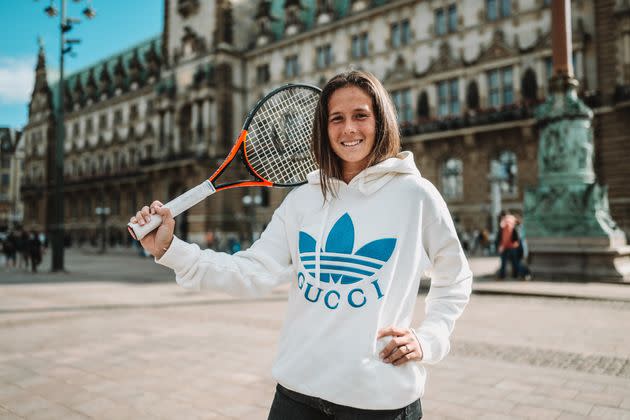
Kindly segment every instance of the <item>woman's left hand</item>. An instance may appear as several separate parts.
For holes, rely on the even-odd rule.
[[[385,363],[391,363],[396,366],[401,365],[410,361],[418,361],[422,360],[423,354],[421,347],[412,331],[408,329],[397,328],[392,326],[383,329],[379,331],[377,339],[384,337],[391,336],[391,340],[379,354]]]

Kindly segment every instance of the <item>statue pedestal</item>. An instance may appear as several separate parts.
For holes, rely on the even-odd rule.
[[[552,79],[552,95],[535,111],[540,129],[540,142],[538,154],[539,185],[528,190],[524,193],[524,223],[531,261],[529,266],[534,278],[568,281],[601,281],[630,282],[630,250],[624,233],[611,217],[608,201],[607,188],[598,184],[593,167],[593,157],[594,151],[592,125],[593,112],[576,96],[577,81],[568,76],[558,75]]]
[[[567,281],[630,282],[630,246],[625,245],[625,237],[609,238],[581,237],[574,237],[570,238],[527,238],[530,249],[530,267],[535,279],[558,281]]]
[[[606,188],[594,183],[576,183],[571,185],[541,185],[525,192],[525,219],[526,233],[530,256],[530,269],[535,279],[569,281],[599,281],[630,282],[630,248],[627,244],[625,235],[610,216]]]

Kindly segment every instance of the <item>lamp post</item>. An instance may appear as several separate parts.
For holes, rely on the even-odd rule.
[[[52,256],[52,271],[64,271],[64,201],[63,197],[64,187],[64,152],[65,134],[64,111],[64,56],[68,53],[72,53],[72,45],[80,43],[80,39],[66,39],[65,34],[73,28],[73,24],[81,22],[78,18],[67,17],[66,8],[66,0],[61,0],[60,31],[60,70],[58,88],[58,97],[56,115],[56,131],[55,154],[53,177],[54,182],[52,224],[50,225]],[[50,17],[56,17],[59,13],[52,0],[43,11]],[[91,19],[96,15],[90,1],[87,6],[82,12],[86,18]],[[77,3],[82,0],[73,0]]]

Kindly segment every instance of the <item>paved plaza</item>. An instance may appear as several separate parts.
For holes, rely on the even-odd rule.
[[[169,271],[132,252],[113,252],[105,255],[75,250],[66,253],[67,274],[33,273],[0,267],[0,419],[265,419],[272,399],[275,385],[270,373],[285,310],[286,288],[281,288],[262,300],[236,299],[220,293],[195,294],[178,287]],[[494,258],[475,258],[470,261],[477,277],[474,294],[453,335],[451,354],[440,364],[428,367],[427,391],[422,400],[426,419],[570,419],[591,418],[630,419],[630,285],[523,282],[496,282],[490,279],[498,261]],[[416,323],[422,320],[424,295],[420,293],[415,313]]]

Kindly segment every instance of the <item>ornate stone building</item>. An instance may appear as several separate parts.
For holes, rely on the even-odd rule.
[[[23,154],[20,145],[21,132],[5,127],[0,127],[0,232],[5,232],[14,228],[20,225],[22,221],[23,211],[23,206],[20,195],[20,187],[19,182],[22,166],[22,158]]]
[[[498,171],[503,208],[521,211],[524,188],[537,183],[537,130],[532,110],[546,95],[551,71],[550,0],[284,0],[215,0],[165,0],[163,34],[68,76],[65,90],[66,118],[66,230],[72,242],[93,241],[100,234],[94,209],[98,206],[110,207],[108,238],[113,242],[126,242],[125,224],[132,212],[151,199],[168,199],[205,179],[227,153],[249,108],[265,93],[284,83],[297,81],[321,85],[334,74],[353,67],[369,70],[382,80],[396,103],[404,137],[404,148],[413,151],[421,172],[439,188],[462,229],[471,230],[490,226],[491,190],[489,175],[492,167]],[[630,4],[624,0],[573,0],[573,60],[582,95],[595,112],[596,170],[600,180],[608,185],[612,216],[630,232],[630,187],[625,180],[629,172],[625,162],[630,134],[627,121],[630,116]],[[26,161],[23,189],[28,227],[43,229],[47,226],[54,141],[56,86],[47,85],[44,57],[40,51],[28,125],[24,128]],[[260,230],[286,192],[236,189],[215,195],[178,218],[178,233],[202,244],[208,230],[243,239]],[[246,195],[262,196],[260,200],[241,200]]]

